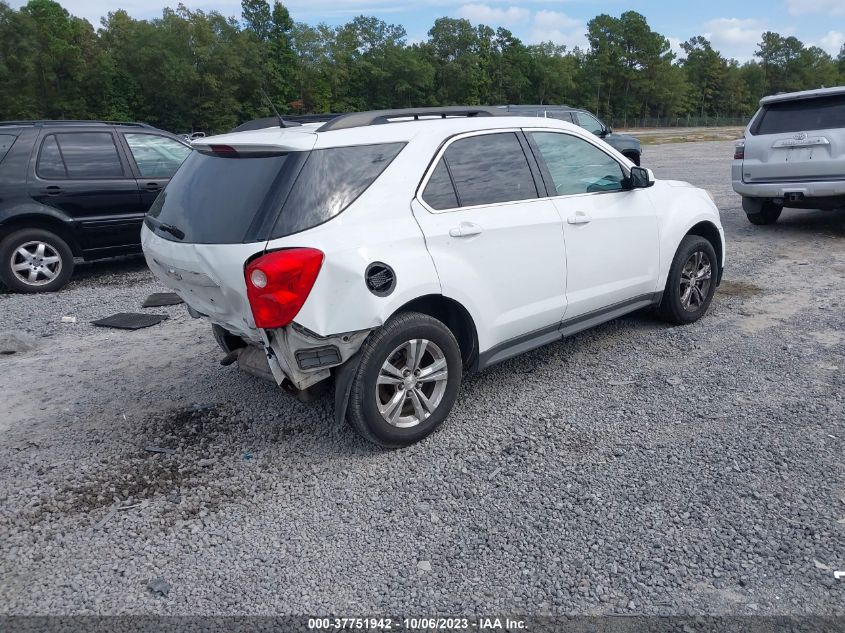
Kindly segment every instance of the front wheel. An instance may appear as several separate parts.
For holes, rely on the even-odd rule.
[[[47,230],[33,228],[15,231],[4,238],[0,244],[0,281],[13,290],[25,293],[50,292],[57,291],[67,283],[71,276],[74,266],[73,254],[67,243],[57,235]]]
[[[406,312],[393,317],[378,331],[366,341],[361,351],[361,361],[352,385],[347,413],[348,420],[355,430],[368,440],[385,447],[404,447],[419,441],[434,431],[446,419],[456,399],[461,380],[462,366],[460,350],[452,332],[440,321],[422,313]]]
[[[712,244],[703,237],[695,235],[687,235],[682,241],[677,251],[670,269],[659,310],[661,317],[666,321],[677,324],[687,324],[698,320],[707,311],[715,291],[718,268],[718,261]]]

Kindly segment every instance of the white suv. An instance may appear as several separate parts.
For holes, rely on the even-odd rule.
[[[659,181],[586,130],[558,120],[510,116],[495,108],[451,108],[353,113],[324,122],[202,138],[148,213],[141,237],[149,268],[185,300],[192,315],[209,320],[229,363],[270,379],[306,399],[333,377],[337,418],[346,418],[364,437],[384,446],[404,446],[424,438],[442,423],[454,405],[463,372],[480,369],[637,309],[654,306],[672,323],[691,323],[705,314],[722,273],[725,247],[718,210],[707,192],[677,181]]]

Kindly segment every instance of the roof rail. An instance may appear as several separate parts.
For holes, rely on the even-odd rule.
[[[499,108],[487,106],[449,106],[445,107],[433,107],[368,111],[345,114],[332,119],[316,130],[322,132],[390,123],[392,119],[409,119],[418,120],[422,117],[430,118],[439,117],[444,119],[450,117],[470,117],[509,116],[508,112]]]
[[[145,123],[135,122],[103,121],[99,120],[14,120],[10,121],[0,121],[0,125],[5,126],[23,126],[27,125],[36,126],[65,125],[109,125],[150,128],[154,127]]]

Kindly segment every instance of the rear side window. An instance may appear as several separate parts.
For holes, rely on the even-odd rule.
[[[841,128],[845,128],[845,95],[835,95],[827,97],[773,103],[765,106],[752,134],[758,135],[789,133],[804,131]]]
[[[275,183],[283,174],[292,154],[268,155],[247,157],[222,156],[194,151],[190,153],[164,190],[156,199],[147,215],[158,221],[148,222],[149,227],[155,229],[159,223],[168,224],[185,234],[181,241],[195,243],[238,243],[244,240],[249,228],[258,215],[278,207],[279,202],[274,194]],[[173,239],[172,234],[156,231],[162,237]]]
[[[39,176],[46,178],[94,179],[120,178],[124,176],[123,170],[112,135],[104,132],[83,132],[81,133],[60,133],[46,136],[43,141],[36,169]]]
[[[11,148],[15,141],[17,137],[14,135],[0,134],[0,163],[4,159],[6,155]]]
[[[458,140],[451,144],[445,152],[444,157],[452,177],[458,198],[458,205],[462,207],[494,204],[536,198],[538,194],[527,159],[515,133],[510,132],[475,136]]]
[[[459,207],[454,186],[447,170],[444,159],[441,158],[431,176],[422,195],[423,200],[434,209],[441,210]]]
[[[341,213],[371,185],[404,147],[404,142],[361,146],[353,146],[312,150],[284,205],[271,237],[278,238],[312,228],[327,221]]]

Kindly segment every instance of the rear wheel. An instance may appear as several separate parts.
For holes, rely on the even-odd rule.
[[[667,280],[659,310],[660,315],[664,320],[677,324],[687,324],[695,321],[705,314],[711,302],[715,290],[718,271],[718,261],[712,244],[703,237],[695,235],[687,235],[682,241],[673,260]]]
[[[387,447],[402,447],[415,443],[433,432],[447,417],[456,399],[461,379],[462,365],[459,347],[452,332],[440,321],[424,314],[409,312],[393,317],[365,343],[361,351],[361,362],[352,386],[347,414],[350,424],[364,437],[377,444]]]
[[[47,230],[33,228],[15,231],[0,241],[0,281],[13,290],[26,293],[51,292],[58,290],[64,286],[70,278],[74,267],[73,253],[67,243],[57,235]]]
[[[766,225],[775,223],[779,218],[783,208],[766,199],[752,198],[743,198],[742,203],[748,219],[752,224],[759,225]]]

